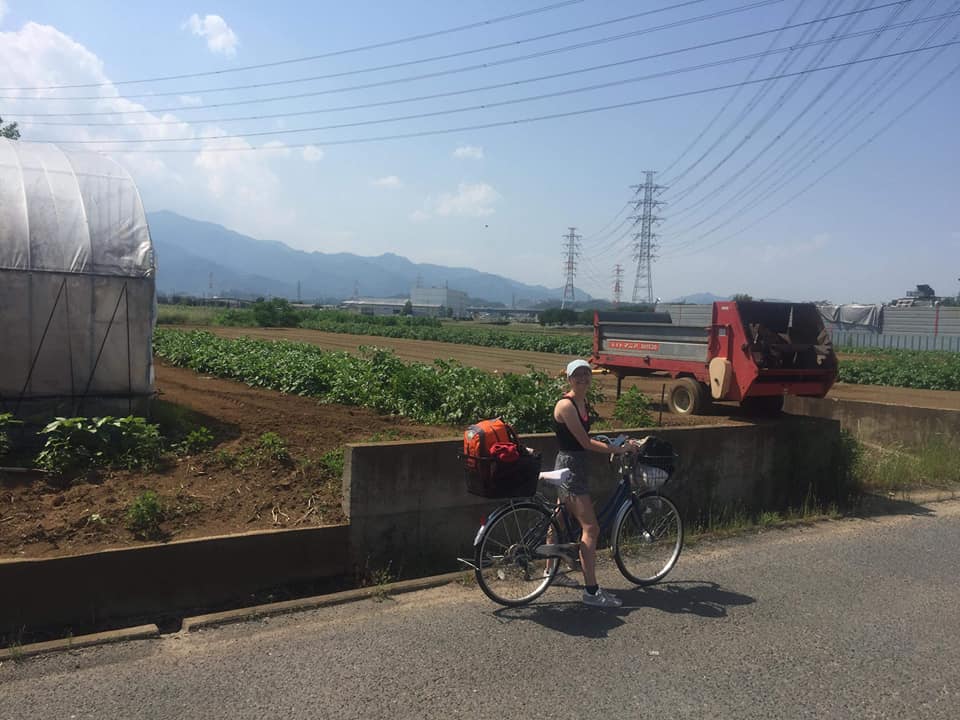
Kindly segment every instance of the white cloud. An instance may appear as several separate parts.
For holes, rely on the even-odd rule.
[[[494,206],[502,197],[491,185],[484,183],[471,184],[462,182],[455,193],[442,193],[436,197],[428,197],[423,208],[410,215],[412,221],[423,221],[433,216],[448,217],[481,217],[490,215],[495,212]]]
[[[484,152],[482,147],[470,145],[464,145],[456,148],[453,153],[453,157],[460,159],[474,159],[479,160],[484,158]]]
[[[394,175],[389,175],[371,181],[371,185],[377,187],[394,189],[403,187],[402,182],[398,176]]]
[[[460,183],[456,193],[444,193],[440,195],[435,207],[435,214],[441,216],[467,216],[478,217],[490,215],[494,213],[493,205],[501,198],[498,192],[491,186],[485,183],[470,184]]]
[[[296,216],[272,164],[293,154],[283,142],[266,143],[265,150],[251,151],[251,145],[240,139],[206,140],[200,143],[201,150],[194,153],[153,154],[149,151],[181,147],[185,144],[165,140],[227,134],[223,127],[190,124],[169,113],[160,115],[146,111],[142,105],[123,97],[104,71],[103,62],[95,54],[54,27],[29,22],[16,32],[0,32],[0,67],[5,68],[4,82],[13,87],[32,87],[68,84],[96,84],[98,98],[75,105],[76,111],[133,113],[115,116],[122,119],[116,125],[103,127],[75,125],[57,127],[32,125],[27,113],[62,112],[62,104],[52,100],[7,100],[3,106],[4,118],[19,121],[24,140],[50,140],[71,148],[107,152],[132,174],[149,209],[164,207],[213,220],[254,236],[275,237],[291,226]],[[102,143],[109,138],[135,141],[136,152],[126,152],[123,145]],[[35,97],[38,93],[11,91],[10,95]],[[70,146],[71,141],[95,141],[85,145]],[[217,152],[225,147],[236,151]]]
[[[236,54],[236,47],[240,44],[237,36],[220,15],[207,15],[202,18],[194,13],[183,25],[183,29],[188,29],[195,35],[206,39],[208,49],[212,52],[232,57]]]
[[[187,106],[194,106],[202,104],[202,99],[200,96],[190,95],[179,95],[178,99],[182,105]]]
[[[304,160],[309,163],[316,163],[323,159],[325,155],[323,149],[314,145],[307,145],[302,150],[302,155]]]

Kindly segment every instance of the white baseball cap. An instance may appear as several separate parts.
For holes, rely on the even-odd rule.
[[[569,363],[566,367],[566,374],[568,378],[572,376],[575,371],[580,368],[587,368],[592,370],[590,364],[586,361],[582,359],[575,359]]]

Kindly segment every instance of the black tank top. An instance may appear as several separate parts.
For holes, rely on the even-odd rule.
[[[558,442],[559,450],[567,452],[575,452],[584,451],[585,449],[564,423],[554,420],[555,432]],[[586,419],[581,416],[573,398],[567,396],[564,398],[574,404],[576,414],[581,424],[587,433],[589,433],[591,422],[589,416],[589,408]]]

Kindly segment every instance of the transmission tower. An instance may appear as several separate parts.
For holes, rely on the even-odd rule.
[[[634,249],[637,267],[632,299],[633,303],[642,302],[642,296],[646,294],[646,302],[653,303],[652,265],[656,244],[652,226],[661,219],[653,213],[663,204],[655,198],[665,187],[653,183],[654,171],[644,171],[645,180],[642,185],[631,186],[636,192],[638,199],[634,201],[636,214],[631,217],[640,228],[639,232],[634,235]]]
[[[566,278],[561,305],[561,309],[565,309],[568,298],[572,306],[575,301],[574,279],[575,279],[577,259],[580,254],[580,241],[582,236],[576,234],[576,227],[569,227],[569,233],[563,236],[565,240],[564,247],[564,269]]]
[[[615,308],[619,307],[622,291],[623,267],[619,263],[615,265],[614,272],[613,299],[613,304]]]

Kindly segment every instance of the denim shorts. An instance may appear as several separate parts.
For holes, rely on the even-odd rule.
[[[557,455],[555,463],[555,469],[561,469],[568,468],[571,472],[571,476],[559,486],[559,495],[561,499],[573,496],[589,495],[588,476],[587,470],[588,466],[588,451],[579,451],[571,452],[560,450]]]

